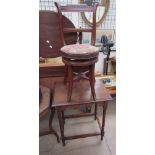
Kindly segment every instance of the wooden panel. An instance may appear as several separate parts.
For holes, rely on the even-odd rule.
[[[49,88],[53,91],[54,85],[55,82],[59,82],[57,83],[62,82],[63,82],[63,77],[49,77],[47,78],[40,78],[39,81],[39,85],[41,85],[45,86]]]
[[[43,67],[41,68],[40,66],[39,71],[39,76],[40,78],[47,77],[59,77],[64,76],[64,66],[53,66],[51,67]]]
[[[95,8],[93,6],[89,6],[85,4],[81,4],[73,5],[74,4],[70,5],[69,4],[65,6],[61,6],[61,10],[64,12],[85,12],[83,11],[90,12],[95,11]]]

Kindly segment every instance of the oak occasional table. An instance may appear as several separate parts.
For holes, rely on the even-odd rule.
[[[65,140],[69,140],[73,139],[82,138],[88,137],[101,135],[101,140],[103,140],[104,132],[105,118],[107,106],[107,101],[112,100],[112,98],[101,80],[96,80],[95,85],[96,99],[94,102],[93,96],[92,98],[90,84],[88,81],[84,80],[80,80],[80,82],[74,82],[72,93],[72,97],[70,102],[67,101],[67,86],[62,83],[55,83],[54,91],[53,94],[53,98],[52,109],[56,109],[58,116],[59,123],[60,127],[61,135],[63,146],[65,146]],[[65,119],[72,118],[84,117],[87,116],[94,116],[94,119],[97,120],[98,124],[99,124],[100,132],[83,134],[78,135],[66,136],[64,134],[64,129]],[[93,113],[85,113],[70,115],[64,115],[64,112],[66,108],[71,107],[79,107],[82,105],[84,105],[88,107],[91,107],[94,103],[95,105],[95,109]],[[102,125],[100,122],[98,117],[97,116],[97,107],[98,105],[102,107],[103,108],[102,119]]]

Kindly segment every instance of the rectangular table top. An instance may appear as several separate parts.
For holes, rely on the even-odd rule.
[[[67,83],[65,86],[64,83],[55,83],[53,95],[53,98],[52,107],[65,106],[72,106],[73,104],[76,105],[87,104],[98,103],[110,100],[112,100],[112,98],[109,93],[109,92],[105,87],[102,80],[96,80],[95,85],[96,99],[94,102],[91,92],[90,84],[88,80],[82,80],[74,82],[73,83],[73,88],[72,93],[71,100],[69,103],[67,100],[67,94],[68,90]]]

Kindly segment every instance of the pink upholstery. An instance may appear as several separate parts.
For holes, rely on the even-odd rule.
[[[87,44],[74,44],[70,45],[67,45],[61,48],[61,52],[63,52],[67,54],[82,54],[80,55],[84,54],[87,54],[98,53],[99,49],[100,48]]]

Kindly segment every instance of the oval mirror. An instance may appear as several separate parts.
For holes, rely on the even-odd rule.
[[[94,2],[99,2],[99,4],[97,8],[96,17],[96,26],[99,26],[100,23],[102,23],[106,16],[109,8],[110,1],[108,0],[98,0]],[[82,12],[81,15],[83,20],[90,26],[92,26],[93,13],[91,12]],[[80,0],[80,3],[86,3],[87,5],[87,0]],[[92,5],[90,3],[90,0],[88,5]]]

